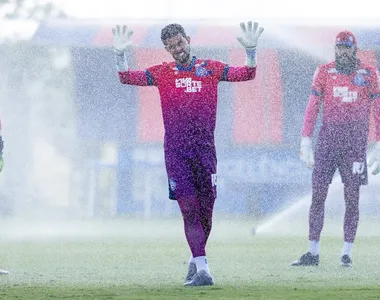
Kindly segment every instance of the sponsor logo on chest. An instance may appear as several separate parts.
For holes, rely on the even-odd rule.
[[[187,93],[196,93],[201,91],[202,87],[202,82],[200,81],[194,80],[190,77],[185,77],[187,78],[179,78],[175,79],[175,87],[181,89],[182,89]]]
[[[333,92],[334,98],[340,98],[341,102],[346,103],[351,103],[356,101],[358,97],[358,95],[357,91],[350,91],[348,87],[346,86],[334,86],[333,88]]]

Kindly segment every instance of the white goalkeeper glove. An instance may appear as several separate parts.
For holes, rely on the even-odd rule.
[[[245,22],[240,23],[240,25],[242,32],[242,36],[237,37],[237,39],[242,45],[246,50],[246,60],[245,65],[249,67],[255,67],[257,64],[256,53],[256,49],[258,42],[258,40],[260,36],[264,30],[264,28],[260,27],[258,27],[258,22],[254,22],[252,25],[252,21],[248,21],[246,26]]]
[[[380,141],[378,141],[375,145],[375,146],[374,150],[368,162],[368,166],[372,169],[372,172],[370,172],[374,175],[378,175],[376,174],[380,173]]]
[[[130,39],[133,33],[133,31],[129,29],[126,25],[116,25],[116,28],[112,28],[113,38],[113,44],[115,52],[120,53],[125,52],[127,48],[131,45],[131,43]]]
[[[131,42],[130,39],[133,33],[133,31],[129,29],[126,25],[116,25],[116,28],[112,28],[113,38],[113,46],[116,57],[116,65],[118,70],[120,71],[124,71],[128,70],[128,64],[125,55],[127,48],[131,46]]]
[[[312,141],[310,137],[302,137],[300,149],[300,159],[305,163],[307,167],[312,168],[313,168],[314,164],[315,164],[314,155],[312,148]]]

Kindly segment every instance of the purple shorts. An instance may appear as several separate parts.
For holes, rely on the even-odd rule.
[[[340,141],[330,137],[324,137],[323,135],[319,137],[315,155],[315,164],[312,176],[312,184],[314,188],[323,185],[327,185],[331,183],[335,172],[338,168],[343,184],[350,185],[364,185],[368,184],[368,174],[366,160],[366,145],[362,143],[356,143],[352,140],[348,141]]]
[[[216,164],[217,164],[215,151],[212,148],[207,150],[198,150],[193,152],[179,151],[165,151],[165,162],[168,179],[169,191],[169,199],[176,200],[181,197],[205,195],[210,195],[216,199]]]

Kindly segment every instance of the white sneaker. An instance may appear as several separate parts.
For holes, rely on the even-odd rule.
[[[10,273],[8,271],[0,269],[0,275],[7,275]]]
[[[187,275],[185,279],[185,284],[191,282],[193,278],[197,273],[197,271],[196,264],[191,262],[192,263],[189,263],[188,267],[188,271]]]
[[[184,286],[201,286],[214,285],[213,279],[211,275],[207,273],[203,270],[202,270],[198,272],[197,273],[193,278],[191,281],[185,283]]]
[[[349,255],[346,254],[342,256],[341,259],[341,266],[346,267],[352,267],[352,260],[349,256]]]

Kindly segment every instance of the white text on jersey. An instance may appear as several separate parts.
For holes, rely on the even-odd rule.
[[[202,87],[202,82],[200,81],[196,81],[191,79],[193,78],[178,78],[180,79],[176,79],[175,82],[176,88],[184,88],[185,90],[185,92],[189,93],[200,92]]]
[[[341,98],[341,101],[347,103],[351,103],[356,101],[358,96],[357,92],[355,91],[349,91],[348,87],[333,87],[333,91],[334,97],[338,97]]]

